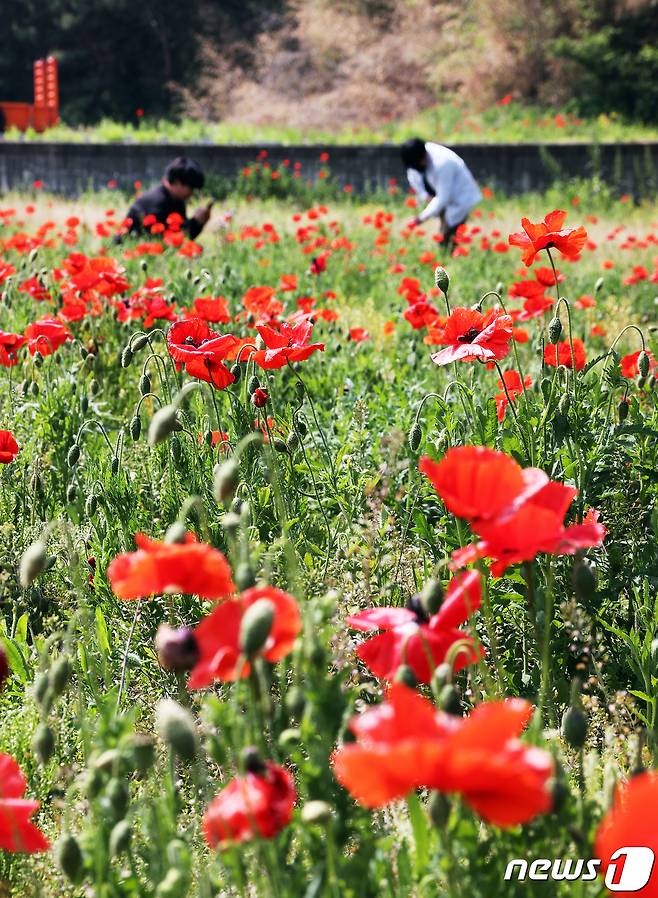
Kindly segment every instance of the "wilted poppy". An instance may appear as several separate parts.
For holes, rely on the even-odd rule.
[[[212,848],[222,847],[234,843],[245,842],[257,837],[267,839],[272,838],[290,823],[297,796],[292,776],[287,770],[271,761],[261,762],[255,771],[249,771],[243,776],[234,778],[212,801],[205,812],[203,820],[203,831],[207,844]]]
[[[260,600],[266,600],[273,605],[272,625],[268,637],[257,655],[274,664],[290,653],[301,628],[301,617],[297,603],[293,596],[281,590],[268,586],[248,589],[237,598],[222,603],[200,622],[193,632],[199,655],[199,659],[190,676],[188,686],[195,689],[209,685],[216,680],[227,682],[247,677],[251,670],[251,664],[244,656],[240,642],[240,631],[243,617],[248,608]]]
[[[377,677],[391,680],[400,666],[405,664],[412,668],[419,682],[429,683],[435,668],[445,661],[450,649],[458,643],[463,643],[464,650],[456,653],[453,670],[458,670],[479,660],[481,653],[472,638],[458,628],[481,606],[480,574],[476,571],[469,571],[452,578],[438,613],[430,616],[425,610],[418,596],[414,596],[406,607],[383,607],[368,609],[350,616],[346,620],[347,626],[360,631],[384,631],[360,644],[356,654]]]
[[[522,218],[523,232],[516,233],[509,235],[509,243],[522,249],[522,260],[525,265],[531,265],[539,252],[543,249],[555,248],[566,258],[577,258],[587,239],[587,233],[583,225],[576,228],[563,228],[567,213],[558,209],[546,215],[544,221],[536,224],[531,222],[526,218]]]
[[[40,806],[39,801],[23,799],[26,789],[26,781],[16,761],[6,753],[0,753],[0,849],[10,852],[19,852],[34,853],[48,850],[50,846],[44,835],[30,819]]]
[[[212,546],[198,542],[192,533],[187,533],[184,543],[167,543],[153,540],[140,533],[135,536],[138,551],[117,555],[109,566],[107,572],[110,584],[115,594],[122,599],[136,599],[162,594],[178,593],[195,595],[209,599],[224,599],[236,592],[229,565],[223,554]]]
[[[17,456],[19,451],[19,447],[12,433],[7,430],[0,430],[0,464],[8,464],[14,461]]]
[[[476,310],[459,307],[454,309],[445,322],[440,344],[448,344],[446,348],[431,356],[436,365],[445,365],[455,361],[485,361],[504,358],[509,351],[512,334],[512,320],[510,316],[492,310],[485,315]]]
[[[212,384],[216,389],[224,389],[234,381],[234,376],[223,363],[230,351],[239,341],[232,334],[221,335],[211,330],[206,321],[199,318],[191,318],[174,323],[170,328],[166,336],[168,350],[179,371],[183,366],[189,375]]]

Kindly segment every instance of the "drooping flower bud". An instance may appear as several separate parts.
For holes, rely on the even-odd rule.
[[[408,442],[411,450],[415,452],[419,448],[422,437],[422,427],[417,421],[409,431]]]
[[[408,664],[401,664],[397,669],[394,678],[394,682],[402,684],[413,689],[418,685],[418,681],[414,671]]]
[[[48,557],[46,553],[46,545],[42,540],[38,540],[26,549],[21,558],[19,568],[19,580],[22,586],[26,589],[35,580],[38,575],[45,571],[48,563]]]
[[[42,723],[37,729],[32,740],[32,747],[35,754],[42,765],[47,764],[54,754],[55,746],[55,740],[53,732],[49,725]]]
[[[109,844],[109,852],[111,857],[117,857],[126,852],[129,846],[131,837],[131,828],[129,823],[125,820],[120,820],[113,828],[110,835]]]
[[[125,369],[131,365],[134,355],[132,348],[128,344],[123,350],[121,354],[120,361],[121,367]]]
[[[268,598],[259,599],[246,610],[242,618],[240,626],[239,643],[241,650],[246,657],[250,658],[256,655],[265,645],[270,634],[274,620],[275,606]]]
[[[648,355],[643,349],[638,357],[637,363],[639,372],[642,377],[647,377],[649,373],[650,365],[650,360]]]
[[[421,604],[429,616],[435,615],[441,607],[443,600],[443,588],[441,582],[435,579],[431,579],[426,583],[421,592],[420,597]]]
[[[440,709],[449,714],[456,716],[462,716],[462,706],[459,692],[453,684],[448,684],[441,689],[438,702]]]
[[[548,334],[550,343],[554,345],[558,343],[562,332],[562,323],[559,317],[555,316],[549,323],[548,328]]]
[[[230,459],[225,462],[215,467],[213,486],[213,491],[216,501],[221,502],[227,502],[231,500],[235,494],[240,480],[240,472],[238,463],[234,459]]]
[[[84,858],[78,840],[70,833],[64,835],[59,839],[54,848],[54,855],[57,866],[70,882],[76,885],[80,883],[82,879],[84,868]]]
[[[185,760],[192,760],[196,755],[198,746],[195,723],[190,712],[171,699],[162,699],[156,707],[156,730],[160,736],[176,755]]]
[[[151,380],[150,376],[145,372],[140,378],[138,385],[139,392],[143,396],[151,392]]]
[[[447,823],[451,812],[451,805],[447,797],[442,792],[433,791],[428,802],[428,810],[430,819],[433,825],[438,829],[443,829]]]
[[[77,443],[74,443],[69,450],[67,456],[67,463],[69,467],[73,467],[78,461],[80,457],[81,452],[80,447]]]
[[[141,418],[138,416],[134,416],[131,420],[129,425],[129,429],[131,437],[134,441],[139,440],[141,433]]]
[[[164,441],[174,432],[180,430],[180,425],[177,419],[177,410],[175,406],[171,405],[165,405],[156,411],[151,420],[149,425],[148,436],[148,441],[149,445],[154,446]]]
[[[566,742],[571,746],[578,749],[582,748],[585,742],[587,733],[587,717],[581,708],[572,705],[566,711],[562,719],[562,735]]]

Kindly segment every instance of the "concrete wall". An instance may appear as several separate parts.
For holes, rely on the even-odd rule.
[[[304,177],[313,177],[321,166],[319,155],[324,149],[329,152],[331,173],[341,184],[350,183],[357,193],[374,187],[385,187],[389,178],[404,179],[397,146],[389,144],[374,146],[363,145],[326,147],[310,145],[218,146],[207,144],[75,144],[36,142],[13,142],[0,139],[0,191],[27,185],[39,178],[49,190],[67,195],[75,195],[91,187],[98,188],[114,178],[121,186],[130,186],[136,179],[147,185],[159,179],[166,163],[176,155],[190,155],[209,173],[232,178],[244,166],[253,161],[261,148],[267,149],[270,162],[275,165],[284,159],[301,162]],[[658,142],[589,145],[576,143],[536,144],[464,144],[455,148],[465,160],[480,183],[509,194],[544,189],[558,178],[588,177],[598,173],[617,190],[638,197],[655,196],[658,167]]]

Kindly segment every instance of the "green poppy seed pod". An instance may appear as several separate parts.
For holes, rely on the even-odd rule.
[[[293,748],[300,744],[301,740],[301,731],[297,728],[290,727],[282,731],[278,739],[278,745],[284,752]]]
[[[121,353],[120,360],[120,364],[122,368],[129,368],[133,360],[134,354],[132,349],[130,345],[124,347]]]
[[[603,277],[599,277],[595,283],[594,288],[594,290],[595,294],[599,292],[602,288],[604,284],[604,279]]]
[[[50,673],[51,687],[56,698],[62,694],[68,683],[72,673],[72,668],[70,660],[66,655],[61,655],[52,666]]]
[[[278,438],[275,438],[272,443],[275,450],[280,453],[287,453],[288,449],[286,442]]]
[[[67,463],[69,467],[73,467],[78,461],[80,457],[81,451],[79,446],[76,442],[76,444],[72,445],[68,452],[67,457]]]
[[[582,602],[590,602],[596,597],[596,579],[593,566],[583,559],[577,561],[574,565],[572,573],[572,585],[577,599]]]
[[[178,437],[174,434],[173,434],[170,441],[170,451],[172,459],[175,463],[179,463],[182,457],[182,445]]]
[[[26,588],[35,580],[38,575],[45,571],[48,560],[45,542],[38,540],[26,549],[21,558],[19,566],[19,580],[21,585]]]
[[[179,758],[190,761],[197,755],[198,744],[194,719],[189,711],[171,699],[162,699],[156,707],[156,729],[160,737]]]
[[[131,838],[131,827],[127,821],[121,819],[113,828],[110,835],[109,844],[110,857],[117,857],[126,852],[129,846]]]
[[[238,463],[234,459],[230,459],[215,467],[213,486],[213,491],[216,501],[224,503],[229,502],[234,496],[239,484],[240,478],[240,472]]]
[[[77,488],[75,484],[71,483],[68,487],[66,493],[66,500],[68,503],[72,503],[76,500],[77,494]]]
[[[171,868],[167,873],[164,879],[158,884],[155,894],[155,898],[183,898],[187,891],[188,883],[187,876],[182,871]]]
[[[57,842],[54,848],[54,855],[55,861],[59,869],[70,882],[76,885],[82,881],[84,869],[84,860],[82,852],[77,839],[71,834],[64,834]]]
[[[242,562],[236,567],[234,574],[234,580],[239,590],[243,591],[254,586],[256,582],[256,578],[253,570],[248,562]]]
[[[331,805],[324,801],[320,800],[314,800],[306,802],[301,811],[301,819],[304,824],[309,825],[324,826],[331,822],[334,816],[334,811]]]
[[[442,585],[440,581],[436,579],[430,579],[423,588],[420,595],[420,600],[423,607],[429,616],[435,615],[439,610],[443,602],[443,598],[444,594]]]
[[[394,682],[402,684],[413,689],[419,684],[413,668],[406,664],[401,664],[397,669],[394,676]]]
[[[96,495],[92,493],[88,497],[85,504],[85,513],[87,517],[93,516],[96,512],[98,504],[98,500]]]
[[[230,371],[234,378],[235,382],[237,382],[240,380],[242,372],[241,369],[240,364],[236,362],[231,367]]]
[[[247,388],[249,394],[251,394],[260,387],[260,379],[255,375],[250,378]]]
[[[134,416],[131,420],[129,425],[129,429],[130,435],[133,441],[138,441],[140,437],[142,424],[141,423],[141,418],[138,416]]]
[[[434,278],[435,286],[445,295],[448,293],[450,282],[449,276],[446,270],[440,266],[436,266],[434,273]]]
[[[51,728],[48,724],[42,723],[37,728],[32,740],[32,748],[37,758],[42,765],[47,764],[53,756],[55,748],[55,739],[54,734]]]
[[[306,706],[306,699],[301,688],[297,686],[293,686],[287,691],[284,702],[285,706],[292,716],[299,720],[303,714]]]
[[[132,338],[130,344],[134,353],[139,351],[144,348],[148,341],[148,335],[144,334],[138,334]]]
[[[134,767],[135,771],[143,775],[150,770],[154,763],[156,758],[155,747],[153,739],[150,735],[138,733],[132,736],[129,745],[129,753],[131,762]]]
[[[558,343],[562,332],[562,321],[556,316],[549,322],[548,329],[548,335],[550,343],[554,345]]]
[[[0,692],[9,676],[10,670],[9,664],[5,649],[1,641],[0,644]]]
[[[441,690],[439,697],[438,704],[440,709],[449,714],[456,716],[462,716],[462,706],[459,692],[453,684],[446,684]]]
[[[138,384],[138,388],[141,395],[143,396],[147,394],[151,391],[151,380],[150,376],[145,372],[140,378]]]
[[[176,521],[170,525],[165,533],[164,542],[168,544],[181,544],[185,542],[187,535],[186,527],[180,521]]]
[[[629,412],[629,403],[627,399],[622,399],[618,405],[618,419],[621,424],[626,420]]]
[[[265,646],[271,631],[274,620],[275,607],[271,600],[263,598],[256,601],[246,610],[241,620],[239,638],[240,649],[247,658],[253,657]]]
[[[564,740],[572,747],[578,749],[582,748],[585,743],[587,732],[587,718],[584,712],[578,707],[574,706],[570,706],[563,716],[561,729]]]
[[[149,445],[153,446],[157,445],[165,440],[178,429],[177,410],[175,406],[171,405],[166,405],[157,410],[149,423],[148,437],[147,437]]]
[[[294,431],[291,431],[287,438],[286,443],[289,452],[294,452],[299,446],[299,439],[297,435]]]
[[[88,397],[85,395],[80,398],[80,406],[82,414],[86,414],[88,410],[89,406],[89,402]]]
[[[638,368],[639,372],[642,377],[647,377],[649,373],[650,366],[650,362],[648,354],[645,351],[641,351],[637,361]]]
[[[408,440],[409,445],[412,451],[417,451],[420,445],[422,437],[422,427],[417,421],[409,431]]]
[[[33,363],[36,368],[41,368],[44,362],[44,358],[41,352],[37,350],[33,357]]]
[[[451,810],[451,805],[446,796],[442,793],[437,791],[433,791],[428,802],[427,806],[430,819],[434,827],[438,829],[443,829],[446,825],[450,816]]]
[[[130,794],[128,785],[122,780],[117,777],[113,777],[108,784],[106,793],[109,805],[116,819],[123,819],[127,812],[130,800]]]

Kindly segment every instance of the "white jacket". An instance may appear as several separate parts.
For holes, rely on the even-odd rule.
[[[482,198],[481,192],[475,180],[463,160],[454,152],[448,148],[429,141],[425,146],[428,157],[427,167],[423,173],[413,169],[407,169],[408,181],[420,201],[428,204],[418,216],[420,221],[443,214],[446,227],[451,228],[461,223]],[[427,193],[423,179],[423,174],[434,191],[436,196],[432,197]]]

